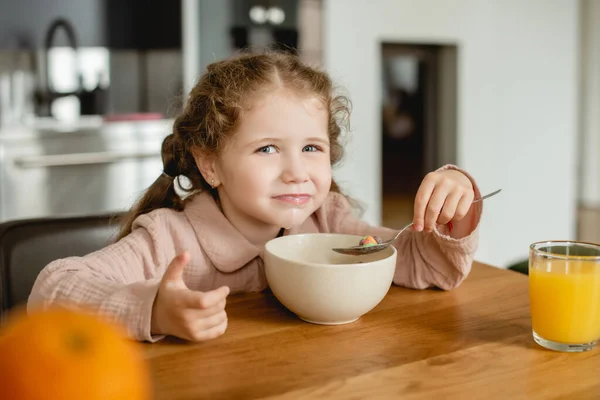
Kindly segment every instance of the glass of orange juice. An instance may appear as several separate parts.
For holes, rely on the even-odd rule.
[[[546,241],[534,243],[530,246],[529,259],[529,285],[530,307],[534,340],[540,345],[551,350],[570,352],[590,351],[600,340],[600,245],[570,241]]]

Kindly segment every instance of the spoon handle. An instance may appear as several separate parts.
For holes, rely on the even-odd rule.
[[[475,203],[483,200],[493,196],[501,192],[502,190],[503,189],[499,189],[495,191],[481,197],[482,198],[476,199],[472,202]]]
[[[394,242],[400,235],[400,234],[413,225],[412,221],[411,223],[410,223],[404,227],[399,231],[397,233],[390,241],[389,239],[389,243]]]

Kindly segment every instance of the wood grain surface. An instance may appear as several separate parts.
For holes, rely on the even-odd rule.
[[[553,352],[538,346],[532,339],[529,313],[527,276],[476,263],[467,280],[457,289],[450,291],[430,290],[418,291],[392,286],[386,297],[376,308],[353,323],[339,326],[312,325],[300,320],[278,303],[270,292],[229,296],[228,305],[229,327],[224,336],[209,342],[194,344],[169,338],[157,343],[143,345],[151,367],[156,399],[373,399],[388,398],[421,399],[439,398],[532,399],[600,399],[600,350],[574,354]]]

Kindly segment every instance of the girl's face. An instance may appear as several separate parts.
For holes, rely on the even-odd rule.
[[[237,129],[213,165],[221,203],[224,211],[229,219],[235,219],[237,223],[258,228],[272,226],[288,228],[302,223],[323,204],[331,185],[330,145],[328,134],[328,111],[319,99],[300,97],[284,89],[278,89],[263,96],[249,109],[244,111]]]

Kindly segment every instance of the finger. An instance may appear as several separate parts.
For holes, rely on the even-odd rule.
[[[163,283],[168,286],[174,286],[172,285],[181,286],[183,283],[183,273],[184,267],[188,264],[190,256],[188,252],[184,251],[173,259],[169,265],[162,279]]]
[[[227,300],[223,300],[217,304],[205,309],[187,309],[190,313],[190,318],[195,319],[200,319],[209,317],[217,314],[221,312],[225,309],[226,301]]]
[[[424,228],[425,231],[430,232],[435,229],[435,225],[438,219],[441,210],[444,204],[448,194],[448,192],[444,187],[437,186],[430,199],[426,209]]]
[[[227,314],[224,309],[219,312],[211,316],[203,318],[199,318],[193,322],[193,326],[195,332],[208,330],[214,327],[221,325],[227,318]]]
[[[462,197],[457,207],[455,214],[453,218],[454,221],[459,221],[464,218],[469,211],[472,205],[474,195],[472,191],[470,191]]]
[[[211,291],[205,292],[190,291],[185,294],[184,306],[187,307],[197,309],[206,309],[211,307],[219,303],[224,300],[229,295],[230,291],[229,287],[223,286],[219,288]]]
[[[462,197],[463,197],[461,192],[454,191],[446,198],[439,215],[437,221],[438,224],[445,224],[453,219],[458,205]]]
[[[203,330],[195,332],[192,336],[191,340],[199,342],[214,339],[224,334],[227,328],[228,324],[228,320],[226,319],[222,323],[207,330]]]
[[[435,187],[434,181],[426,179],[423,180],[415,198],[414,208],[413,225],[413,229],[418,232],[423,230],[425,218],[426,208],[428,204]]]

